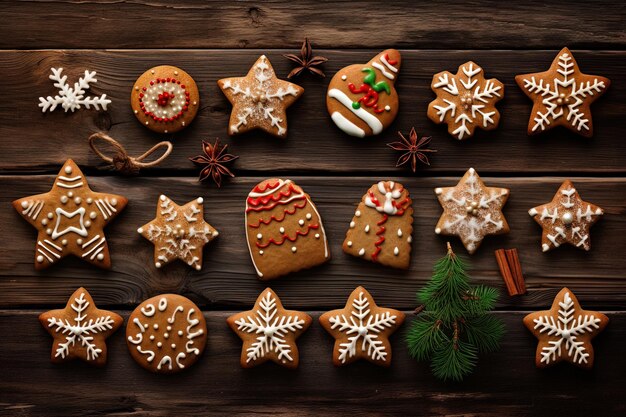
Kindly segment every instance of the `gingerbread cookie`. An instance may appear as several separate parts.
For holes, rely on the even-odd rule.
[[[266,288],[259,296],[252,310],[230,316],[227,320],[228,325],[243,340],[243,346],[241,354],[241,367],[250,368],[266,362],[270,360],[280,365],[293,369],[297,368],[299,363],[299,354],[296,339],[307,330],[312,321],[311,317],[305,313],[297,311],[285,310],[279,298],[270,288]]]
[[[367,63],[350,65],[337,72],[330,82],[328,89],[326,102],[328,111],[334,123],[348,135],[359,137],[378,135],[393,122],[398,112],[399,100],[394,84],[399,74],[401,59],[400,52],[394,49],[389,49],[380,53]]]
[[[377,306],[372,296],[362,287],[357,287],[351,294],[344,308],[327,312],[319,318],[320,323],[336,340],[334,345],[333,362],[336,366],[347,365],[359,359],[365,359],[378,365],[390,366],[392,353],[389,338],[402,324],[405,318],[404,313],[396,310]]]
[[[528,135],[537,134],[557,126],[563,126],[574,132],[586,137],[593,137],[593,127],[590,106],[594,101],[604,94],[610,85],[610,79],[600,76],[583,74],[580,70],[576,61],[568,48],[563,48],[554,60],[548,71],[537,73],[519,75],[515,77],[516,82],[526,95],[534,102],[528,126]]]
[[[604,213],[600,207],[582,200],[571,181],[567,180],[561,186],[554,196],[551,202],[530,209],[529,213],[543,229],[542,238],[542,248],[543,252],[559,247],[562,243],[567,243],[585,250],[590,250],[590,227],[597,222]]]
[[[331,259],[325,232],[320,215],[310,198],[302,189],[290,180],[274,179],[263,180],[250,192],[246,201],[245,224],[248,246],[255,269],[260,279],[267,280],[321,264]]]
[[[179,372],[195,363],[203,352],[206,344],[207,330],[205,319],[200,309],[190,300],[185,297],[174,294],[163,294],[144,301],[130,315],[126,329],[127,345],[134,360],[142,367],[152,372],[168,374]]]
[[[51,354],[51,362],[56,363],[65,362],[77,358],[94,365],[99,366],[105,365],[107,360],[107,352],[106,339],[114,333],[123,323],[122,317],[110,311],[97,309],[93,300],[87,290],[81,287],[75,291],[69,299],[65,308],[58,310],[52,310],[41,314],[38,319],[42,325],[54,339]]]
[[[438,97],[429,104],[427,115],[433,122],[439,124],[443,123],[448,124],[448,133],[460,141],[472,137],[477,127],[487,130],[492,130],[498,127],[500,116],[495,104],[504,97],[504,85],[497,79],[485,79],[483,69],[474,62],[470,61],[458,67],[456,75],[446,71],[435,74],[431,84],[431,89]]]
[[[591,340],[607,327],[609,320],[607,316],[599,312],[583,310],[574,294],[567,288],[563,288],[554,299],[551,309],[528,314],[523,320],[524,324],[539,341],[536,352],[536,366],[541,369],[562,361],[566,361],[585,369],[591,369],[594,361],[594,353]]]
[[[350,224],[343,245],[343,252],[391,267],[405,269],[409,267],[411,251],[413,214],[412,201],[407,191],[401,184],[391,181],[381,181],[371,187],[363,197]]]
[[[200,197],[182,206],[178,205],[164,195],[161,195],[157,207],[156,218],[138,229],[137,232],[154,244],[154,258],[155,266],[159,268],[173,260],[180,259],[197,270],[202,269],[203,246],[219,236],[219,232],[204,220],[203,199]]]
[[[199,92],[195,82],[189,74],[177,67],[166,65],[162,65],[150,69],[145,72],[137,79],[131,92],[131,106],[135,115],[142,125],[157,133],[173,133],[181,130],[190,124],[196,116],[200,104]]]
[[[270,62],[264,54],[255,63],[245,77],[227,78],[218,80],[218,85],[224,94],[233,106],[228,127],[228,135],[234,135],[241,134],[254,129],[259,129],[278,137],[285,137],[287,133],[287,122],[286,109],[302,96],[304,89],[298,85],[278,79]]]
[[[469,253],[472,254],[477,250],[485,236],[509,233],[509,226],[501,211],[509,196],[509,190],[505,188],[487,187],[474,169],[470,168],[455,187],[436,188],[435,192],[444,211],[436,225],[435,234],[458,236]]]
[[[22,198],[14,201],[13,205],[20,215],[38,230],[38,234],[35,255],[35,269],[40,270],[53,264],[68,255],[73,255],[102,268],[110,268],[111,264],[107,242],[104,236],[103,228],[124,209],[127,203],[127,198],[115,194],[95,193],[89,188],[86,178],[78,167],[72,160],[68,158],[57,176],[50,192]]]

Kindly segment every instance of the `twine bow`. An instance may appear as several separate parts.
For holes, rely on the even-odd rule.
[[[133,157],[129,156],[126,150],[118,141],[104,133],[99,132],[92,134],[89,138],[89,144],[92,150],[104,161],[111,164],[112,168],[125,175],[137,175],[141,168],[146,168],[156,166],[169,156],[173,148],[172,142],[164,141],[158,143],[141,155],[137,157]],[[98,149],[96,145],[97,140],[103,141],[110,145],[114,150],[113,156],[108,156]],[[153,161],[147,162],[142,161],[163,147],[166,148],[163,154]]]

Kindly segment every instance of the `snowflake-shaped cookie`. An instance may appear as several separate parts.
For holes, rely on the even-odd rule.
[[[567,243],[585,250],[590,250],[590,227],[601,218],[604,212],[600,207],[582,200],[571,181],[567,180],[561,186],[551,202],[530,209],[529,213],[543,229],[542,238],[542,250],[545,252],[558,247],[563,243]]]
[[[607,316],[599,312],[583,310],[575,296],[569,289],[563,288],[555,298],[551,310],[537,312],[527,315],[523,320],[525,325],[535,336],[539,341],[536,353],[536,366],[542,368],[563,361],[567,361],[583,368],[592,368],[594,359],[594,354],[591,340],[607,326],[609,320]]]
[[[119,328],[123,321],[122,317],[115,313],[109,311],[97,309],[89,293],[83,288],[79,288],[73,293],[64,309],[48,311],[39,315],[39,320],[54,339],[51,355],[52,362],[57,363],[68,361],[77,358],[98,366],[103,366],[107,359],[107,349],[105,340]]]
[[[389,366],[391,362],[391,346],[388,337],[395,332],[403,322],[405,317],[404,313],[396,310],[377,306],[372,296],[362,287],[357,287],[351,294],[344,308],[339,310],[334,310],[323,314],[320,318],[320,324],[336,339],[334,347],[333,361],[336,366],[346,365],[362,358],[379,365]]]
[[[85,97],[86,91],[90,88],[90,84],[97,82],[95,71],[91,72],[86,69],[83,77],[71,87],[66,83],[67,79],[67,75],[62,75],[63,68],[51,68],[52,75],[48,76],[51,80],[55,81],[54,86],[59,89],[57,96],[39,97],[40,102],[38,106],[42,108],[43,113],[49,110],[51,112],[55,110],[58,105],[61,105],[65,112],[69,110],[74,111],[81,108],[81,104],[88,109],[92,106],[98,111],[101,105],[103,110],[107,110],[107,105],[111,103],[111,100],[107,99],[105,93],[100,97]]]
[[[244,342],[241,355],[241,365],[245,368],[253,367],[269,360],[289,368],[297,368],[299,361],[299,355],[296,340],[311,324],[312,320],[310,316],[302,312],[285,310],[279,298],[271,289],[267,288],[259,296],[252,310],[230,316],[227,320],[228,324]]]
[[[427,116],[437,124],[446,123],[450,134],[460,140],[472,137],[477,126],[485,130],[492,130],[498,126],[500,115],[495,106],[497,102],[503,98],[504,92],[504,86],[498,79],[485,79],[482,68],[473,62],[469,61],[459,67],[456,74],[444,71],[434,75],[431,85],[431,89],[438,97],[429,104]]]
[[[590,106],[595,100],[605,93],[610,84],[610,79],[600,76],[583,74],[580,70],[575,59],[568,48],[563,48],[554,60],[549,70],[544,72],[519,75],[515,77],[517,84],[534,103],[528,126],[528,135],[537,134],[556,126],[564,126],[576,133],[589,138],[594,134]]]
[[[509,190],[505,188],[487,187],[474,169],[470,168],[455,187],[436,188],[435,192],[444,211],[437,224],[435,230],[437,234],[458,236],[469,253],[473,254],[478,248],[485,236],[490,235],[504,234],[509,232],[509,226],[502,213],[502,208],[508,199]]]
[[[302,95],[304,89],[297,85],[277,78],[269,60],[263,55],[255,63],[245,77],[219,79],[218,85],[233,106],[229,122],[228,133],[232,135],[241,134],[253,129],[260,129],[279,137],[285,137],[287,133],[286,109]]]

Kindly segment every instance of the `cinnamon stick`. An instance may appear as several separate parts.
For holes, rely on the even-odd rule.
[[[516,287],[519,294],[526,294],[526,289],[520,262],[517,249],[509,249],[505,251],[507,259],[509,265],[512,270],[511,271],[515,280]]]
[[[496,259],[502,276],[507,288],[507,290],[510,296],[518,295],[516,281],[513,276],[512,272],[509,266],[506,254],[504,249],[499,249],[495,251]]]

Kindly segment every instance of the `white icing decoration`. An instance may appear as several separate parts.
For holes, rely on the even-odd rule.
[[[84,221],[85,207],[81,207],[72,212],[68,212],[60,208],[56,208],[55,212],[57,216],[57,219],[54,230],[53,230],[51,235],[52,239],[56,240],[60,236],[64,235],[67,233],[73,232],[83,237],[87,237],[88,233],[85,227]],[[78,215],[80,228],[73,226],[68,226],[64,229],[59,231],[58,229],[61,221],[61,216],[71,219]]]
[[[144,307],[141,307],[141,312],[147,317],[151,317],[155,314],[156,310],[155,306],[152,304],[148,304]]]
[[[200,350],[193,347],[194,342],[193,339],[200,336],[204,333],[203,329],[199,329],[192,333],[192,328],[198,325],[200,321],[197,319],[191,319],[191,315],[195,314],[195,309],[191,308],[188,312],[187,317],[187,321],[188,325],[186,328],[186,337],[187,341],[185,347],[186,353],[192,353],[196,355],[200,355]]]
[[[51,68],[52,75],[48,79],[55,81],[54,86],[59,89],[58,94],[54,96],[43,97],[39,97],[39,106],[44,114],[48,110],[51,112],[55,110],[58,105],[61,105],[65,112],[69,110],[74,111],[84,106],[88,109],[92,106],[98,111],[101,105],[103,110],[107,110],[107,105],[111,103],[111,100],[107,99],[105,93],[100,97],[85,97],[86,91],[90,88],[90,84],[97,82],[95,71],[90,72],[86,69],[83,77],[71,87],[66,83],[67,79],[67,75],[62,75],[63,68]],[[71,174],[71,170],[65,172]]]
[[[97,207],[103,215],[104,219],[106,220],[113,215],[113,213],[117,212],[117,210],[111,204],[108,199],[108,196],[103,199],[100,198],[96,200],[95,201]]]
[[[396,255],[396,257],[399,253],[399,249],[400,248],[396,247],[394,249],[394,255]]]
[[[161,312],[165,311],[167,308],[167,299],[163,297],[163,298],[160,299],[158,303],[158,310]]]
[[[398,237],[402,237],[403,234],[401,229],[399,228],[397,232]]]
[[[365,205],[372,208],[381,213],[389,214],[390,215],[394,215],[398,212],[398,208],[393,204],[393,201],[398,199],[401,197],[403,188],[399,185],[396,189],[396,184],[392,181],[384,182],[386,181],[380,181],[377,185],[380,193],[384,195],[385,200],[382,206],[379,206],[374,203],[369,195],[366,196],[365,201]],[[388,189],[386,188],[386,184],[388,184]]]
[[[389,63],[386,57],[384,55],[380,57],[380,61],[390,70],[395,73],[399,72],[398,71],[398,69]]]
[[[376,62],[375,62],[371,65],[380,71],[385,77],[391,80],[395,80],[395,76],[391,73],[386,70],[384,66]]]
[[[144,91],[142,99],[146,111],[150,112],[157,117],[168,119],[174,117],[182,111],[186,104],[186,90],[182,88],[180,83],[168,81],[163,77],[159,83],[155,82],[151,85],[149,83],[145,85],[146,91]],[[162,95],[167,92],[170,96],[164,106],[158,104],[159,95]]]
[[[21,214],[30,218],[33,220],[36,220],[42,209],[44,205],[44,200],[25,200],[21,202],[21,206],[24,210],[21,211]]]
[[[337,100],[354,114],[366,123],[370,128],[374,135],[381,133],[383,129],[383,126],[379,119],[362,108],[354,109],[352,106],[352,100],[343,92],[337,89],[332,89],[328,91],[328,96]],[[338,125],[345,133],[352,134],[348,131],[344,130],[342,126]],[[335,121],[335,119],[331,114],[331,118]]]
[[[345,74],[341,76],[341,78],[344,82],[347,78],[347,77]]]

